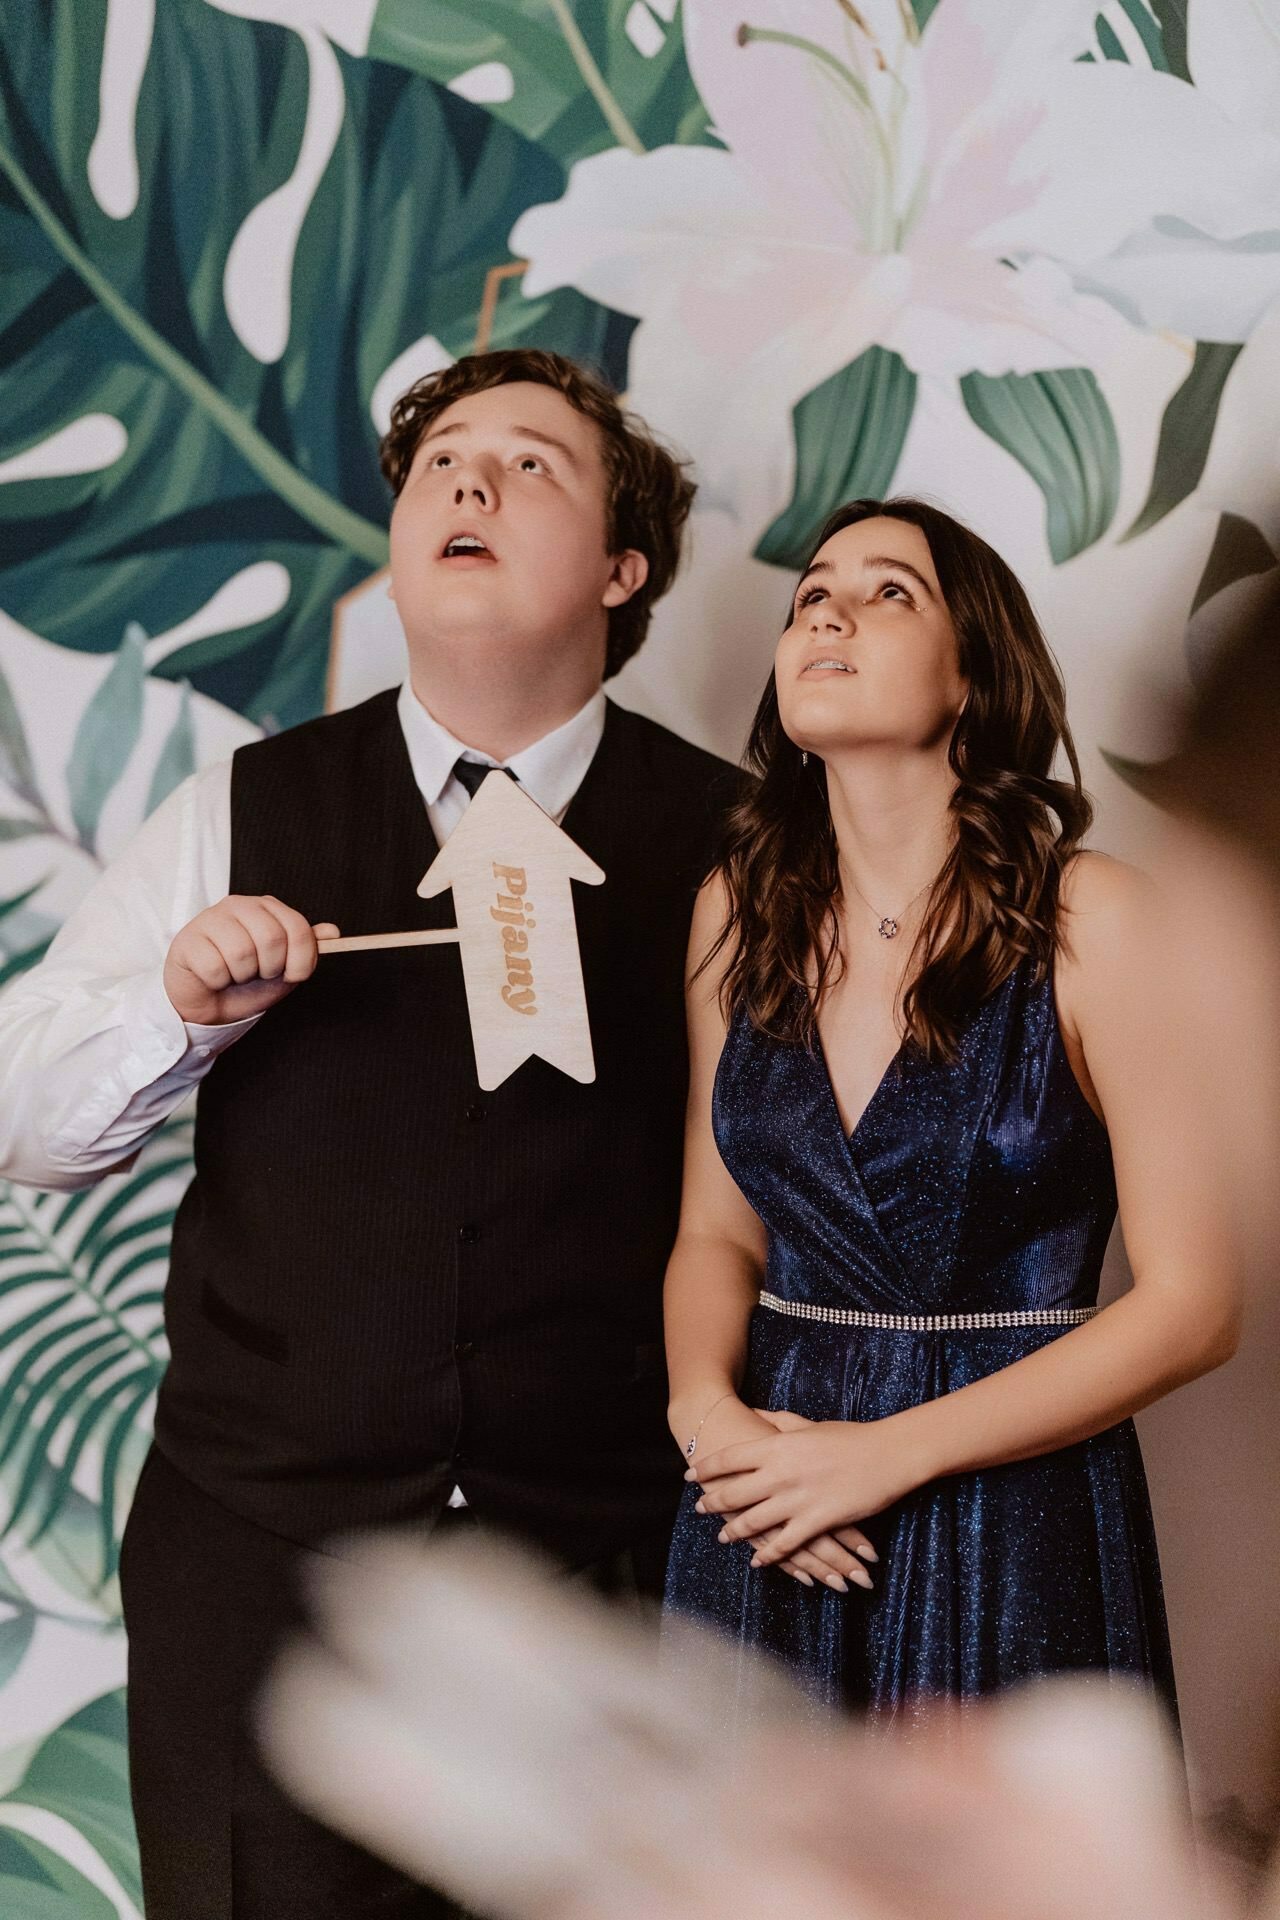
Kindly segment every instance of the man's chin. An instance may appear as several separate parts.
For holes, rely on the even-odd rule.
[[[534,618],[536,610],[528,604],[512,607],[505,597],[484,600],[479,596],[441,595],[417,621],[402,616],[410,661],[444,665],[470,676],[478,665],[490,665],[495,672],[543,670],[552,665],[562,668],[569,653],[578,653],[603,669],[604,635],[594,635],[587,620],[575,628],[571,621]]]
[[[444,574],[442,569],[420,585],[407,597],[397,593],[397,604],[411,647],[419,638],[423,644],[449,644],[461,638],[480,638],[487,635],[508,635],[530,627],[530,596],[524,596],[507,581],[497,579],[497,567],[482,573],[478,568],[466,573]]]

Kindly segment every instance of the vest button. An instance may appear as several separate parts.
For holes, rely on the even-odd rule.
[[[475,1222],[469,1222],[461,1225],[458,1231],[458,1238],[465,1244],[473,1244],[480,1239],[480,1228]]]
[[[479,1122],[485,1120],[487,1116],[485,1107],[479,1103],[470,1103],[465,1110],[465,1118],[471,1122]]]

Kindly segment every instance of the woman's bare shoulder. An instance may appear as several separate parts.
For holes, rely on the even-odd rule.
[[[722,982],[730,960],[729,943],[723,939],[730,918],[730,896],[724,873],[717,868],[703,883],[695,901],[689,939],[686,979],[691,1007],[718,1002]]]
[[[730,899],[726,878],[722,868],[717,867],[709,874],[700,887],[695,903],[692,924],[694,935],[713,939],[724,925],[728,916]]]
[[[1141,963],[1149,952],[1160,903],[1160,895],[1150,875],[1130,863],[1098,850],[1076,853],[1064,871],[1060,888],[1059,965],[1060,984],[1071,1000],[1089,979],[1114,978],[1115,969],[1126,970]]]
[[[1090,849],[1075,853],[1063,872],[1059,896],[1061,906],[1068,914],[1101,923],[1149,913],[1155,905],[1157,892],[1154,881],[1140,868],[1103,851]]]

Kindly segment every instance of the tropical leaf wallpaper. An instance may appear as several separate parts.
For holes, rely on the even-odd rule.
[[[895,488],[939,498],[997,543],[1027,581],[1063,665],[1104,841],[1121,847],[1139,804],[1114,770],[1156,751],[1155,694],[1180,691],[1280,549],[1280,0],[714,0],[22,0],[0,18],[0,986],[36,962],[71,906],[174,784],[239,744],[397,680],[401,642],[385,589],[388,508],[375,451],[393,398],[414,377],[480,345],[544,344],[590,360],[697,463],[692,559],[616,692],[628,704],[733,755],[765,676],[791,569],[812,529],[840,498]],[[169,1223],[189,1170],[189,1117],[178,1117],[127,1174],[71,1195],[0,1186],[0,1905],[7,1920],[137,1915],[141,1898],[127,1804],[117,1552],[164,1357],[161,1312]],[[1206,1733],[1199,1761],[1205,1795],[1235,1791]],[[1196,1761],[1196,1674],[1185,1694]]]

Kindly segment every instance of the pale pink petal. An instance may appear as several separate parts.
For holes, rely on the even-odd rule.
[[[629,396],[639,411],[691,451],[698,465],[705,505],[736,511],[747,528],[762,528],[788,503],[793,479],[792,408],[806,394],[893,330],[909,283],[907,262],[896,257],[853,263],[844,281],[830,282],[823,298],[771,303],[772,325],[755,322],[735,334],[707,335],[694,302],[638,329],[631,353]]]
[[[896,0],[874,0],[858,9],[872,32],[860,32],[835,0],[686,0],[683,30],[691,71],[718,135],[771,192],[775,183],[804,181],[802,195],[808,218],[838,232],[855,233],[876,196],[891,197],[884,154],[869,116],[858,109],[854,96],[836,69],[842,69],[868,91],[882,121],[912,90],[909,71],[917,50],[906,41],[903,17]],[[793,45],[753,37],[757,33],[787,35]]]
[[[1095,0],[945,0],[934,9],[925,32],[922,51],[922,83],[929,100],[929,156],[931,165],[946,164],[954,139],[967,140],[964,129],[973,115],[1004,114],[1019,103],[1034,103],[1042,94],[1046,78],[1057,68],[1071,64],[1092,42],[1097,9]]]
[[[639,316],[673,319],[708,352],[750,352],[781,328],[811,300],[837,297],[854,266],[845,235],[834,238],[816,229],[804,211],[761,196],[735,156],[714,149],[670,147],[640,157],[618,148],[577,164],[561,201],[528,209],[512,230],[511,249],[531,261],[524,288],[533,297],[560,285],[572,285],[617,310]]]
[[[1104,299],[1081,297],[1067,273],[1043,261],[1016,270],[972,248],[910,255],[912,274],[910,298],[904,300],[891,330],[879,337],[919,372],[959,375],[972,371],[994,376],[1094,364],[1112,352],[1129,326]]]
[[[1004,112],[980,111],[969,117],[962,138],[953,139],[947,157],[936,164],[930,183],[930,199],[910,232],[912,251],[923,253],[936,246],[944,249],[966,244],[982,246],[991,254],[987,233],[993,225],[1034,211],[1043,184],[1039,175],[1024,164],[1026,143],[1045,120],[1046,110],[1039,99],[1032,97],[1009,103]]]

